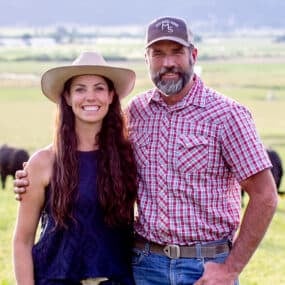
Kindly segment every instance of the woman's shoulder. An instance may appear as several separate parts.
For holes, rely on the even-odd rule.
[[[44,166],[44,165],[52,163],[54,158],[54,154],[52,145],[48,145],[47,147],[40,149],[34,152],[30,158],[28,162],[28,164],[39,166]]]
[[[44,179],[48,183],[50,179],[53,167],[54,155],[54,151],[52,145],[50,145],[46,147],[38,150],[34,153],[33,153],[28,162],[25,168],[29,174],[30,175],[28,176],[33,175],[33,177],[38,176]]]

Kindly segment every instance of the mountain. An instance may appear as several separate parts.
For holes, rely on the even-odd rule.
[[[285,19],[284,15],[285,7],[285,0],[241,0],[237,1],[225,0],[142,0],[138,1],[134,0],[105,0],[101,1],[91,0],[74,1],[74,0],[11,0],[7,1],[1,1],[0,8],[0,31],[2,26],[42,26],[64,24],[89,25],[95,26],[106,25],[145,25],[155,17],[170,15],[184,17],[196,31],[223,31],[248,28],[253,29],[267,28],[276,29],[285,29]]]

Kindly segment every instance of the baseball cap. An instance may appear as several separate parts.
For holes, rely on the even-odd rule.
[[[146,35],[146,48],[158,41],[164,40],[168,40],[176,42],[187,47],[193,44],[192,35],[190,30],[187,26],[187,24],[185,20],[181,18],[171,17],[162,17],[154,20],[148,25]]]

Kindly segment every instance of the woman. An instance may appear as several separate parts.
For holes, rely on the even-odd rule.
[[[136,74],[131,70],[107,65],[103,57],[94,52],[84,52],[69,66],[53,68],[43,74],[41,84],[43,93],[51,100],[57,103],[57,114],[54,141],[51,145],[36,152],[30,159],[26,167],[29,174],[29,190],[19,207],[17,222],[14,235],[14,267],[17,284],[55,285],[70,284],[96,284],[100,281],[105,284],[133,284],[130,261],[132,234],[133,208],[136,197],[136,168],[131,146],[127,138],[119,99],[130,93],[133,88]],[[38,242],[34,245],[37,228],[40,218],[42,222],[42,231]]]

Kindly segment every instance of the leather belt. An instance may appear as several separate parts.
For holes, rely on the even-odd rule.
[[[135,245],[134,243],[135,248],[142,249],[140,250],[145,250],[149,249],[149,251],[155,253],[167,256],[172,259],[183,258],[214,258],[217,254],[226,253],[230,252],[230,243],[226,242],[215,244],[198,244],[191,246],[182,246],[170,244],[166,245],[161,245],[156,243],[150,242],[141,237],[140,237],[135,240]]]

